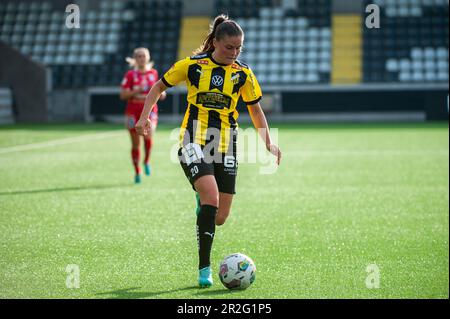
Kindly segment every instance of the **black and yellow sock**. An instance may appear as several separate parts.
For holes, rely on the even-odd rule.
[[[197,235],[199,254],[199,270],[210,265],[210,255],[213,241],[215,233],[215,219],[217,212],[218,208],[210,205],[202,205],[200,209],[200,213],[197,217]]]

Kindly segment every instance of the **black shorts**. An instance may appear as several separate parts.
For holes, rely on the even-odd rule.
[[[235,142],[234,144],[230,149],[233,149],[228,153],[221,153],[217,151],[217,148],[205,148],[205,146],[193,143],[189,143],[178,150],[178,157],[185,174],[195,191],[194,183],[197,179],[206,175],[213,175],[217,183],[219,192],[231,194],[236,194],[235,189],[238,163],[237,163]]]

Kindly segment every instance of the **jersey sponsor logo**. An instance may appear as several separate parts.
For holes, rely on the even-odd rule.
[[[183,157],[182,158],[184,161],[188,166],[194,162],[204,158],[204,154],[202,150],[200,145],[194,143],[190,143],[186,145],[186,146],[182,148],[181,153]],[[198,172],[198,166],[197,168],[197,174]],[[195,173],[195,167],[193,172]]]
[[[197,94],[197,104],[200,104],[204,106],[204,107],[218,109],[230,108],[232,101],[232,99],[228,96],[224,95],[220,93],[212,92],[203,92]]]
[[[219,92],[223,92],[224,86],[224,79],[226,75],[226,70],[221,67],[216,67],[211,70],[211,78],[210,83],[209,90],[213,90],[215,89],[221,91]]]
[[[214,86],[218,87],[222,86],[223,82],[223,77],[218,75],[216,75],[212,77],[211,82]]]
[[[207,60],[198,60],[197,63],[203,65],[208,65],[209,63],[209,61]]]
[[[233,69],[242,70],[242,67],[236,64],[232,64],[232,66],[231,66]]]

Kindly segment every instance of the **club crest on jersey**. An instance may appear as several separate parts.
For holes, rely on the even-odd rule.
[[[197,64],[206,65],[210,64],[209,63],[209,61],[207,60],[199,60],[198,59]]]
[[[232,75],[231,80],[233,84],[237,84],[239,80],[240,76],[237,72],[236,74]]]
[[[223,84],[223,77],[218,75],[216,75],[212,77],[211,82],[214,86],[219,87]]]

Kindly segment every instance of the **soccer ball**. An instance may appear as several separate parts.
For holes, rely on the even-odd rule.
[[[222,283],[226,288],[231,289],[246,289],[253,283],[255,279],[256,267],[252,259],[245,255],[240,253],[235,253],[225,257],[223,261],[221,262],[219,270],[219,277]]]

